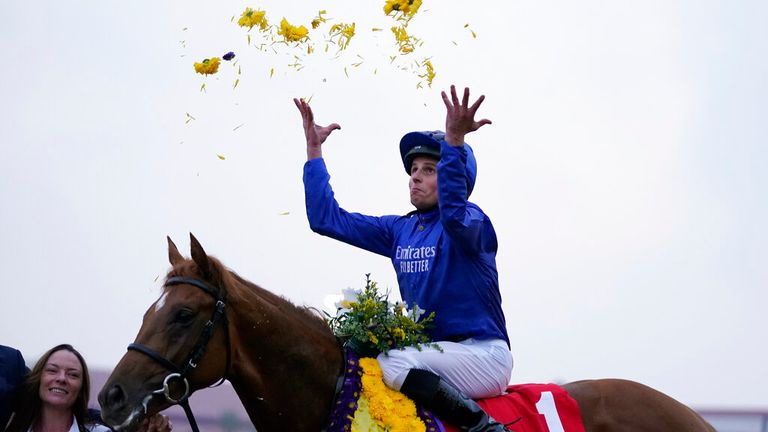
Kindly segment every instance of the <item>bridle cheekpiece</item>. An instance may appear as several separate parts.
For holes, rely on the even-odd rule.
[[[213,386],[217,386],[224,382],[229,373],[230,353],[230,344],[228,326],[226,315],[226,299],[225,292],[210,285],[198,279],[176,276],[167,279],[164,286],[169,286],[187,284],[199,288],[209,295],[216,301],[215,308],[211,317],[206,323],[196,343],[189,354],[183,368],[178,366],[154,350],[140,343],[130,343],[127,349],[142,353],[172,372],[163,379],[163,387],[153,392],[152,395],[162,394],[168,402],[182,406],[192,427],[193,432],[199,432],[194,416],[189,405],[190,387],[187,377],[197,367],[205,352],[218,322],[222,321],[225,327],[226,349],[226,370],[224,375],[218,383]],[[179,397],[175,397],[171,393],[170,384],[176,380],[181,381],[185,392]],[[146,410],[146,401],[144,405]]]

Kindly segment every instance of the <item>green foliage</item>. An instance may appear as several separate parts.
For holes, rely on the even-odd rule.
[[[345,297],[337,307],[336,317],[328,315],[327,322],[336,336],[361,355],[374,356],[381,352],[386,353],[392,349],[401,349],[411,345],[421,349],[423,344],[440,350],[439,346],[431,341],[425,330],[433,325],[434,312],[422,318],[423,311],[415,303],[409,311],[404,303],[389,303],[388,293],[380,294],[376,282],[370,279],[370,274],[366,274],[366,284],[364,290],[344,290]]]

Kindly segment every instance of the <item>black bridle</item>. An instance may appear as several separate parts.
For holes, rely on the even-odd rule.
[[[224,292],[198,279],[183,277],[170,277],[163,286],[169,286],[185,284],[196,286],[211,296],[216,302],[214,311],[211,317],[206,323],[197,341],[187,358],[186,364],[181,368],[154,350],[140,343],[131,343],[126,349],[137,351],[149,357],[172,372],[164,378],[162,388],[152,392],[152,395],[163,394],[170,403],[182,406],[191,426],[193,432],[199,432],[196,421],[189,405],[190,388],[187,377],[198,365],[205,353],[208,344],[214,332],[216,324],[221,320],[224,325],[226,344],[226,368],[225,373],[221,379],[215,386],[220,385],[227,377],[229,373],[230,355],[230,344],[228,326],[226,315],[226,297]],[[181,397],[176,398],[171,394],[170,385],[175,380],[180,381],[185,391]]]

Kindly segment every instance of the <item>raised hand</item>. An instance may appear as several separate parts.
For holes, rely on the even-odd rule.
[[[340,125],[333,123],[327,126],[322,127],[315,124],[312,110],[308,103],[302,99],[294,98],[293,100],[300,112],[302,117],[304,131],[307,144],[307,154],[308,160],[322,157],[322,145],[331,133],[336,129],[340,129]]]
[[[484,125],[493,123],[486,118],[475,122],[475,114],[481,104],[486,97],[482,94],[470,107],[469,102],[469,88],[464,89],[462,100],[459,101],[456,91],[455,86],[451,84],[450,91],[450,100],[445,91],[441,92],[442,98],[445,104],[447,110],[446,119],[446,142],[451,145],[456,146],[463,145],[465,135],[478,129]]]

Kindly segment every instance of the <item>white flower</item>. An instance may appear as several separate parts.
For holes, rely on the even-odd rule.
[[[406,310],[406,305],[400,301],[396,301],[391,307],[394,313],[398,314],[399,315],[404,315],[404,314]]]
[[[351,303],[356,302],[361,291],[362,290],[350,288],[346,288],[342,290],[342,299],[334,304],[338,312],[344,313],[351,311]]]
[[[418,305],[414,305],[415,309],[413,310],[406,310],[406,315],[410,317],[413,321],[414,322],[418,322],[420,318],[424,315],[426,311],[425,310],[420,308]]]

